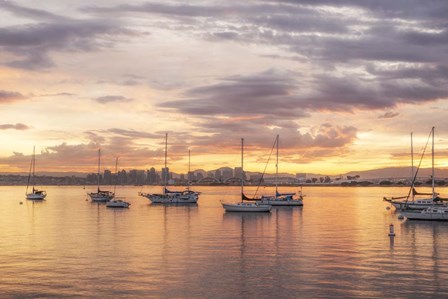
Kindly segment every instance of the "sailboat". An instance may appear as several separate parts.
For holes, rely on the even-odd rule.
[[[262,204],[268,204],[274,206],[303,206],[303,196],[300,190],[298,198],[294,198],[295,193],[278,193],[278,169],[279,161],[278,163],[279,151],[279,135],[277,135],[276,140],[276,181],[275,196],[262,196],[260,200]]]
[[[424,209],[434,204],[432,198],[428,199],[416,199],[415,195],[433,195],[430,193],[420,193],[415,190],[414,167],[413,138],[413,134],[412,131],[410,135],[411,139],[411,175],[410,180],[411,182],[410,191],[407,195],[398,197],[383,197],[384,201],[388,202],[398,210],[409,209],[415,209],[419,210]]]
[[[98,149],[98,162],[97,183],[97,192],[93,192],[89,193],[88,194],[93,202],[107,202],[114,198],[115,195],[114,192],[102,190],[100,190],[100,174],[101,154],[101,149]]]
[[[272,206],[267,204],[263,204],[256,202],[244,202],[244,200],[248,198],[244,194],[244,170],[243,172],[244,166],[243,160],[244,154],[244,140],[242,137],[241,142],[241,202],[233,203],[221,203],[226,212],[270,212]]]
[[[401,215],[406,218],[412,220],[437,220],[448,221],[448,208],[445,204],[441,203],[443,199],[439,197],[439,194],[435,192],[435,182],[434,159],[434,133],[435,129],[433,126],[431,131],[432,139],[432,198],[429,200],[432,200],[432,205],[421,210],[417,210],[407,209],[401,211]]]
[[[116,196],[113,200],[109,201],[106,205],[106,207],[113,208],[128,208],[130,205],[131,204],[121,199],[118,199]],[[116,178],[114,188],[114,192],[112,193],[116,194],[116,187],[118,179],[118,157],[116,157],[116,161],[115,168]]]
[[[153,203],[168,204],[196,204],[199,198],[199,193],[192,191],[188,189],[184,191],[171,191],[167,189],[167,185],[169,176],[167,165],[167,149],[168,132],[165,135],[165,159],[163,181],[164,182],[163,193],[161,194],[154,194],[144,193],[140,192],[139,195],[148,199]]]
[[[35,180],[36,182],[35,175],[35,147],[33,147],[33,155],[31,161],[29,174],[26,191],[26,199],[31,200],[44,200],[46,196],[47,196],[46,191],[35,188]],[[32,192],[28,194],[28,190],[29,188],[31,182],[32,188]]]
[[[415,174],[414,175],[413,168],[413,153],[412,132],[411,135],[411,163],[412,173],[411,184],[409,192],[407,196],[397,197],[388,198],[384,197],[383,200],[390,202],[392,206],[399,210],[423,210],[434,205],[444,205],[442,200],[434,190],[434,126],[430,133],[430,138],[432,135],[432,159],[433,163],[432,168],[432,183],[433,189],[431,193],[423,193],[415,191],[415,183],[419,169],[420,165],[419,166]],[[429,198],[415,198],[419,195],[430,196]],[[424,155],[424,151],[420,160],[420,164]],[[428,140],[429,143],[429,137]]]
[[[190,159],[191,153],[189,149],[189,162],[188,166],[187,183],[186,189],[182,191],[178,191],[168,190],[166,186],[165,185],[164,192],[166,194],[168,194],[181,196],[185,195],[190,196],[196,196],[198,199],[200,192],[190,190],[190,182],[188,178],[188,176],[190,173]]]

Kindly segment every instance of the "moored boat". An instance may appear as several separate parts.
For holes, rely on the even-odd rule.
[[[274,145],[276,145],[276,176],[275,195],[262,195],[262,197],[249,199],[250,200],[256,200],[263,204],[275,206],[303,206],[303,198],[302,191],[299,192],[299,196],[297,198],[295,197],[296,193],[279,193],[278,188],[279,174],[278,176],[279,156],[279,135],[277,135],[275,141]]]
[[[448,207],[444,206],[433,206],[427,208],[423,210],[415,211],[409,210],[401,211],[400,214],[410,220],[416,220],[439,221],[448,221]]]
[[[33,155],[31,161],[30,169],[27,184],[26,193],[26,199],[29,200],[43,200],[47,197],[46,191],[42,190],[38,190],[35,186],[36,179],[35,172],[35,147],[33,147]],[[28,189],[30,185],[32,185],[32,189],[31,193],[28,193]]]
[[[188,189],[181,191],[171,191],[167,189],[167,183],[169,175],[165,174],[166,177],[163,177],[164,186],[162,194],[138,192],[138,195],[144,197],[148,199],[153,203],[162,204],[194,204],[198,202],[200,192],[196,192]],[[167,171],[167,154],[168,148],[167,144],[168,138],[168,133],[165,133],[165,171]],[[189,160],[189,166],[190,164],[190,158]]]
[[[244,165],[243,161],[244,155],[244,140],[242,137],[241,142],[241,202],[231,203],[225,203],[221,202],[222,205],[226,212],[270,212],[272,206],[267,204],[263,204],[256,202],[246,202],[242,201],[248,199],[244,194]]]
[[[115,197],[115,193],[110,191],[104,190],[100,190],[100,174],[101,154],[101,149],[98,149],[98,162],[97,183],[97,192],[92,192],[87,194],[90,196],[92,202],[107,202],[111,200]]]
[[[115,199],[110,201],[106,204],[106,207],[113,208],[128,208],[130,205],[130,203],[124,201],[119,199]]]

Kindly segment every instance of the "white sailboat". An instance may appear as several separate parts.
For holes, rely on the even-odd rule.
[[[244,194],[244,165],[243,161],[244,153],[244,140],[242,137],[241,142],[241,169],[242,167],[241,176],[241,202],[233,203],[221,203],[226,212],[270,212],[272,206],[267,204],[263,204],[256,202],[244,202],[243,199],[248,198]]]
[[[155,194],[145,193],[140,192],[139,195],[148,199],[153,203],[162,204],[196,204],[199,198],[199,193],[192,191],[188,189],[183,191],[171,191],[167,189],[167,185],[169,177],[169,173],[167,173],[167,149],[168,132],[165,135],[165,177],[163,178],[164,184],[163,193],[159,194]]]
[[[431,206],[435,203],[432,197],[430,198],[416,198],[416,196],[422,196],[434,195],[431,193],[420,193],[415,190],[415,182],[416,176],[414,176],[413,141],[413,134],[411,131],[411,178],[410,176],[411,183],[410,190],[408,194],[404,196],[398,197],[383,197],[384,201],[388,202],[398,210],[402,210],[406,209],[411,210],[422,210],[427,208]]]
[[[130,203],[123,200],[123,199],[124,198],[120,199],[117,197],[116,197],[110,201],[106,204],[106,207],[113,208],[128,208],[130,205]],[[114,188],[114,192],[112,193],[116,194],[116,187],[118,179],[118,156],[116,159],[115,169],[116,177]]]
[[[433,203],[432,205],[423,209],[419,210],[406,209],[401,211],[401,215],[406,218],[412,220],[431,220],[448,221],[448,206],[442,203],[442,199],[440,198],[438,193],[435,192],[435,183],[434,160],[434,134],[435,128],[433,127],[431,131],[432,139],[432,197],[431,199]]]
[[[300,190],[298,198],[294,198],[295,193],[278,193],[278,181],[279,149],[279,135],[277,135],[276,140],[276,182],[275,195],[269,196],[262,196],[260,200],[261,204],[268,204],[274,206],[303,206],[303,196]]]
[[[35,188],[35,180],[36,182],[35,175],[35,147],[33,147],[33,155],[31,161],[29,174],[26,191],[26,199],[31,200],[44,200],[46,196],[47,196],[46,191]],[[27,193],[30,185],[32,185],[32,189],[31,193]]]
[[[115,195],[114,192],[104,190],[100,190],[100,174],[101,154],[101,149],[98,149],[98,162],[97,183],[97,192],[93,192],[89,193],[88,194],[93,202],[107,202],[113,199]]]

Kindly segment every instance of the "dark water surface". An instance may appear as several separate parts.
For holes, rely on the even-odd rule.
[[[24,200],[25,187],[0,187],[0,297],[91,297],[100,298],[115,297],[132,298],[136,297],[201,298],[415,298],[448,298],[448,223],[399,221],[393,210],[388,210],[381,197],[406,193],[407,188],[354,187],[308,187],[303,190],[306,195],[304,208],[274,208],[270,214],[225,214],[219,201],[238,201],[240,188],[236,187],[196,187],[203,192],[196,206],[171,206],[151,205],[148,200],[137,196],[138,191],[159,192],[161,187],[120,187],[117,193],[132,203],[129,210],[114,210],[86,201],[86,192],[95,188],[71,187],[47,187],[48,199],[42,203]],[[395,224],[396,237],[392,239],[387,236],[390,222]],[[448,194],[448,188],[438,188],[440,194]],[[283,188],[282,191],[298,191],[294,188]],[[274,192],[266,187],[265,192]]]

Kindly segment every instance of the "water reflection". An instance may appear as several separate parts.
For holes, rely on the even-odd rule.
[[[230,298],[236,297],[265,298],[329,298],[415,298],[448,297],[448,261],[448,223],[398,221],[393,211],[386,211],[382,196],[388,192],[388,188],[308,188],[304,208],[274,207],[270,214],[236,213],[224,213],[219,200],[235,200],[239,195],[239,187],[200,187],[201,199],[197,205],[155,205],[137,196],[138,188],[123,187],[123,193],[133,205],[127,210],[108,209],[104,204],[85,202],[85,191],[80,187],[48,187],[49,200],[45,202],[24,202],[22,206],[17,203],[23,199],[23,187],[0,188],[1,207],[0,212],[0,271],[2,275],[0,291],[4,297],[121,297]],[[396,238],[387,237],[390,223],[395,225]]]

